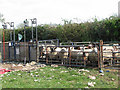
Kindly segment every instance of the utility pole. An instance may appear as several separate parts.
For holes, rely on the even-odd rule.
[[[118,3],[118,16],[120,19],[120,0]]]
[[[12,41],[12,37],[11,26],[10,29],[10,41]]]
[[[14,42],[15,44],[15,31],[14,26],[14,22],[7,22],[10,26],[10,31],[12,27],[14,32],[14,38],[13,36]],[[10,34],[10,38],[12,42],[12,34]]]
[[[8,28],[7,27],[6,23],[3,23],[2,27],[3,25],[3,52],[4,56],[3,59],[5,62],[5,37],[4,30]]]
[[[32,32],[32,43],[33,41],[33,19],[29,19],[31,20]]]
[[[29,20],[31,20],[32,32],[32,41],[34,37],[33,34],[33,25],[36,24],[36,42],[37,40],[37,19],[35,18],[31,19]]]
[[[28,23],[27,19],[25,20],[24,21],[24,46],[25,54],[24,61],[24,65],[26,62],[26,34],[25,27],[28,27]]]
[[[15,43],[15,31],[14,26],[14,22],[7,22],[10,26],[10,30],[11,30],[12,27],[14,32],[13,38],[14,40],[13,42],[14,50],[14,59],[16,59],[16,52]],[[10,31],[10,36],[12,42],[12,32]]]
[[[37,19],[35,17],[34,19],[36,23],[36,43],[38,40],[37,29]]]
[[[30,19],[31,20],[32,28],[32,42],[34,37],[33,36],[33,24],[35,24],[36,26],[36,61],[39,61],[39,56],[38,58],[39,54],[38,56],[39,52],[39,49],[37,43],[38,45],[37,41],[38,41],[37,31],[37,19],[36,18]]]

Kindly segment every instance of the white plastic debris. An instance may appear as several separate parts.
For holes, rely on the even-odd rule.
[[[55,69],[51,69],[50,71],[55,71]]]
[[[34,80],[34,82],[37,82],[39,80]]]
[[[31,66],[28,62],[26,65],[27,66]]]
[[[52,79],[54,76],[53,74]]]
[[[52,64],[51,67],[58,67],[58,65]]]
[[[29,74],[32,75],[33,75],[33,73]]]
[[[22,74],[18,73],[19,76]]]
[[[63,72],[67,72],[69,71],[65,71]]]
[[[87,72],[91,72],[89,70],[81,69],[79,69],[79,72],[83,71]]]
[[[59,72],[61,73],[65,72],[63,71]]]
[[[53,79],[51,78],[53,77],[50,77],[46,79],[50,80]]]
[[[85,75],[85,73],[82,74]]]
[[[76,75],[71,75],[74,76],[78,76]]]
[[[17,78],[12,78],[15,80]]]
[[[104,73],[101,73],[98,75],[103,76],[104,76]]]
[[[95,76],[89,76],[87,77],[93,80],[97,79],[96,78]]]
[[[35,75],[35,77],[39,77],[39,75]]]
[[[111,80],[114,81],[116,79],[112,78]]]
[[[96,82],[93,82],[93,84],[96,84]]]
[[[95,82],[88,82],[88,86],[90,87],[94,87]]]
[[[84,88],[90,88],[88,86]]]
[[[17,65],[13,64],[12,63],[12,67],[15,67]]]
[[[29,64],[31,65],[35,65],[36,63],[37,62],[33,61]]]
[[[11,74],[6,75],[9,76]]]
[[[19,66],[23,67],[23,65],[21,64],[16,65]]]
[[[40,64],[40,67],[46,67],[46,65],[44,64]]]

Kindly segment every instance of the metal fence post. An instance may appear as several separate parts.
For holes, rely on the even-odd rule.
[[[26,37],[25,26],[24,27],[24,48],[25,52],[23,53],[25,53],[24,58],[24,64],[26,64]]]
[[[9,62],[10,60],[10,46],[8,45],[9,57]]]
[[[3,59],[5,62],[5,38],[4,29],[3,31],[3,53],[4,57],[3,55]]]
[[[16,60],[16,44],[14,42],[14,60]]]
[[[69,66],[71,66],[71,51],[69,46]]]
[[[46,64],[48,64],[48,56],[47,45],[46,48]]]
[[[30,56],[31,56],[30,45],[28,43],[28,47],[29,59],[29,63],[31,59]]]
[[[113,63],[114,66],[115,64],[115,53],[112,51]],[[112,63],[111,62],[111,64],[112,64]]]

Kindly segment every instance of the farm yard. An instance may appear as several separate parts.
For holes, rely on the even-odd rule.
[[[20,25],[16,26],[14,22],[6,22],[1,13],[0,16],[0,26],[2,23],[2,28],[0,28],[0,89],[5,88],[52,88],[57,88],[76,89],[83,88],[87,89],[92,88],[114,88],[119,89],[120,83],[120,12],[118,16],[112,16],[102,19],[92,18],[92,20],[84,21],[85,20],[78,22],[78,18],[72,20],[62,19],[63,23],[59,24],[51,24],[53,23],[47,24],[42,24],[42,20],[36,16],[36,18],[27,17]],[[24,3],[20,5],[25,5]],[[120,7],[120,1],[119,4]],[[49,11],[52,12],[52,10]],[[59,10],[54,10],[57,11]]]
[[[34,53],[35,60],[31,61],[33,57],[29,57],[32,53],[28,52],[25,54],[29,56],[26,56],[27,60],[25,61],[21,59],[21,60],[16,57],[16,61],[15,58],[14,60],[15,54],[12,54],[12,58],[8,57],[11,55],[4,54],[7,56],[8,56],[6,60],[2,62],[0,66],[6,70],[1,70],[1,72],[5,73],[0,75],[1,80],[2,88],[118,88],[119,84],[119,71],[118,73],[119,68],[119,48],[119,44],[111,44],[109,45],[102,42],[104,41],[99,41],[103,43],[98,47],[98,42],[96,43],[84,42],[84,46],[82,41],[78,43],[81,44],[82,42],[82,45],[74,45],[76,42],[72,45],[62,45],[62,43],[59,45],[55,43],[53,44],[54,40],[50,40],[50,42],[51,43],[47,43],[48,40],[44,40],[43,42],[38,45],[39,50],[37,55]],[[32,49],[35,48],[33,44],[33,48],[30,48],[31,50],[36,50],[32,52],[37,52],[37,49],[38,48]],[[11,50],[7,52],[10,52],[14,53],[14,50],[15,49],[5,49],[7,50]],[[26,55],[20,55],[22,59]],[[118,50],[115,54],[113,54],[116,49]],[[13,47],[9,46],[5,48],[11,48]],[[5,57],[3,53],[2,57]],[[35,58],[39,57],[38,58],[38,59]],[[11,71],[6,71],[9,70]]]
[[[35,44],[26,44],[26,51],[24,51],[24,43],[17,45],[17,43],[13,46],[5,46],[6,53],[2,52],[2,56],[3,60],[0,66],[1,70],[0,78],[1,80],[0,82],[1,88],[118,88],[119,84],[119,74],[118,70],[119,70],[120,61],[119,56],[120,58],[119,51],[120,49],[119,42],[108,44],[107,44],[101,40],[100,42],[78,42],[80,43],[72,42],[72,45],[65,45],[53,43],[54,41],[50,40],[50,42],[51,43],[47,43],[49,40],[45,40],[41,43],[38,43],[37,48]],[[24,59],[26,56],[26,62]],[[19,46],[19,51],[18,49]]]

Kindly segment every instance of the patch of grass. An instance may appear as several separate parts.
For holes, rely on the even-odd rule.
[[[37,70],[29,71],[17,71],[6,73],[2,79],[2,87],[5,88],[83,88],[88,87],[88,82],[94,82],[96,83],[94,87],[89,87],[92,88],[114,88],[118,87],[118,72],[104,72],[104,76],[100,76],[98,70],[90,69],[86,69],[90,71],[88,72],[83,71],[79,72],[79,68],[68,68],[60,66],[58,67],[52,67],[48,66],[46,67],[42,67]],[[97,77],[96,78],[95,80],[90,80],[92,79],[88,78],[89,75]],[[113,78],[114,80],[111,79]]]

